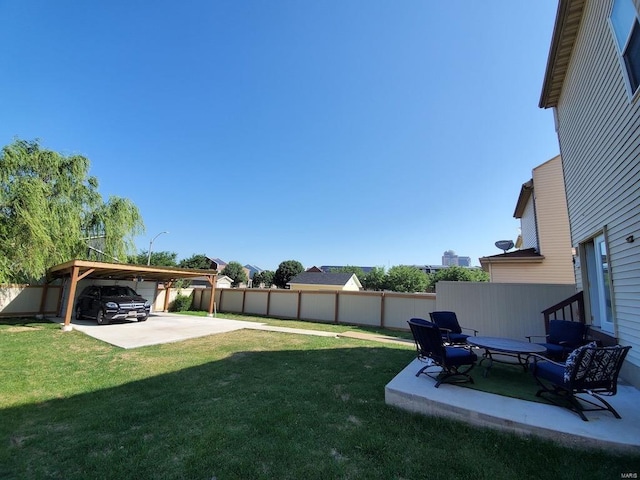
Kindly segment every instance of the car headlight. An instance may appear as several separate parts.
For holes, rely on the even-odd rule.
[[[151,306],[150,301],[146,300],[144,304],[145,308],[148,307],[150,307]]]
[[[108,308],[113,309],[118,309],[119,307],[117,303],[113,302],[106,302],[105,306]]]

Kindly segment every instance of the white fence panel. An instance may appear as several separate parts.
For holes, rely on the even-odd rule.
[[[387,328],[408,330],[408,319],[415,317],[429,319],[429,312],[436,310],[436,294],[413,294],[385,293],[384,326]]]
[[[248,314],[259,315],[267,315],[267,311],[269,302],[269,291],[262,290],[256,289],[246,290],[245,303],[245,309],[244,313]]]
[[[382,305],[382,293],[362,293],[341,293],[338,306],[338,321],[341,323],[378,327],[381,323]]]
[[[280,290],[272,290],[271,293],[269,311],[268,315],[281,318],[297,318],[298,312],[298,291]]]
[[[318,321],[331,323],[335,322],[336,310],[336,292],[310,292],[302,291],[300,298],[300,319]]]
[[[237,313],[242,313],[243,309],[243,304],[244,290],[228,289],[220,289],[220,310]]]
[[[523,339],[528,335],[545,335],[544,322],[541,311],[571,296],[576,293],[575,285],[559,284],[534,284],[454,282],[437,282],[437,310],[454,310],[461,325],[476,329],[483,336],[496,336]]]

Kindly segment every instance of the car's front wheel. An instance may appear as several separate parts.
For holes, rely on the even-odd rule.
[[[76,311],[75,318],[78,320],[83,318],[83,316],[82,311],[80,306],[78,306],[76,307]]]
[[[99,309],[96,316],[96,320],[99,325],[108,325],[110,320],[106,319],[104,311],[100,309],[100,311]]]

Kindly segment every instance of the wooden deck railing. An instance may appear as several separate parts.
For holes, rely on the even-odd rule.
[[[558,319],[563,320],[578,321],[585,324],[584,301],[583,290],[574,295],[542,311],[545,323],[545,331],[548,331],[549,324],[549,320],[554,320]]]

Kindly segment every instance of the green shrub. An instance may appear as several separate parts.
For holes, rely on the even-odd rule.
[[[192,302],[192,297],[184,295],[178,294],[173,302],[170,303],[169,311],[174,312],[181,312],[189,310],[191,306]]]

